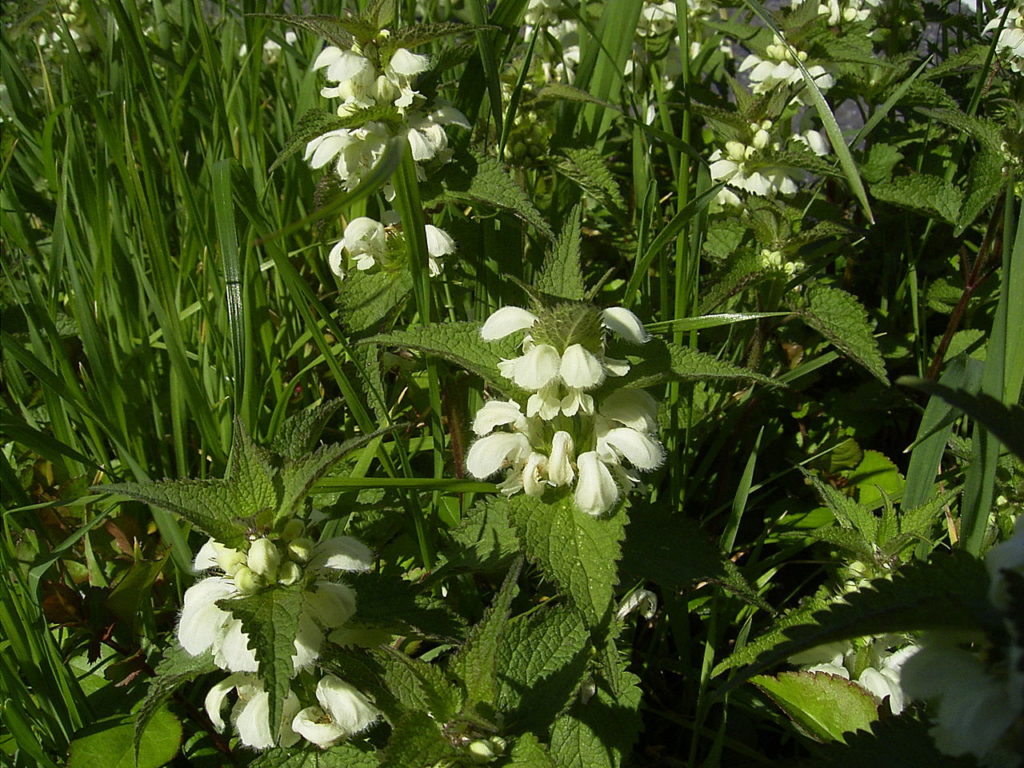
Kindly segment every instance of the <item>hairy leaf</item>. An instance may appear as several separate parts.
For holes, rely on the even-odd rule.
[[[255,444],[239,419],[235,420],[232,448],[225,480],[233,489],[241,509],[246,511],[247,515],[262,524],[269,522],[278,508],[279,499],[275,484],[274,471],[271,466],[269,454]]]
[[[796,310],[805,322],[824,336],[843,353],[864,367],[883,383],[888,384],[884,363],[877,342],[872,334],[866,311],[856,298],[842,290],[823,286],[815,286],[807,291],[807,304]]]
[[[501,567],[508,568],[508,562],[520,549],[518,539],[508,519],[507,512],[502,500],[485,497],[475,503],[457,527],[450,532],[456,551],[450,554],[448,562],[453,567],[467,566],[478,569],[495,569]]]
[[[471,712],[482,705],[486,708],[479,713],[488,718],[494,715],[494,706],[498,698],[498,673],[497,664],[499,643],[507,622],[512,601],[518,592],[517,580],[522,566],[522,558],[514,562],[493,602],[477,625],[473,627],[465,643],[452,660],[451,669],[461,680],[466,691],[466,706]]]
[[[872,512],[835,488],[810,473],[804,472],[805,476],[810,479],[822,500],[834,515],[836,519],[843,528],[852,528],[861,532],[870,542],[877,542],[878,521]]]
[[[400,269],[394,272],[383,272],[365,273],[357,271],[350,273],[341,284],[338,294],[338,299],[341,306],[341,321],[344,326],[358,333],[366,330],[384,318],[403,302],[411,292],[413,283],[409,269]]]
[[[683,381],[714,380],[736,381],[746,383],[755,382],[775,387],[783,386],[770,378],[751,370],[718,359],[705,353],[655,338],[647,342],[638,353],[636,347],[621,346],[611,350],[612,357],[621,357],[623,352],[640,358],[624,381],[625,387],[646,388],[671,380]]]
[[[469,322],[449,322],[425,325],[371,337],[364,341],[383,345],[403,347],[444,358],[481,377],[492,388],[512,396],[519,393],[511,381],[501,376],[497,367],[502,358],[513,358],[518,356],[517,342],[511,337],[493,342],[483,340],[480,336],[480,324]]]
[[[989,206],[997,197],[1007,181],[1003,173],[1004,160],[1001,154],[991,150],[983,149],[972,158],[968,174],[964,201],[957,220],[954,236],[958,236],[975,221],[979,214]]]
[[[154,676],[149,682],[145,697],[135,717],[133,741],[135,752],[139,752],[143,734],[150,720],[160,708],[178,689],[202,675],[212,672],[217,669],[209,652],[194,657],[177,644],[168,650],[154,671]]]
[[[511,497],[507,502],[509,517],[519,534],[528,558],[540,568],[542,573],[565,591],[590,624],[600,622],[611,609],[613,590],[618,581],[617,564],[627,516],[621,505],[611,516],[600,518],[591,517],[576,508],[571,497],[566,495],[551,503],[527,495]]]
[[[608,161],[597,148],[587,147],[566,149],[563,157],[556,166],[559,172],[576,183],[584,192],[613,211],[625,211],[625,203],[617,183],[608,168]]]
[[[498,658],[499,686],[498,704],[508,723],[519,729],[544,734],[557,715],[567,708],[578,688],[589,661],[590,632],[577,612],[561,606],[554,606],[511,621],[503,636]]]
[[[877,182],[871,186],[872,195],[882,201],[955,224],[960,216],[962,201],[962,192],[950,182],[941,177],[922,173],[909,176],[897,176],[888,181]]]
[[[294,668],[292,657],[295,652],[295,642],[299,629],[299,619],[303,602],[302,584],[291,587],[276,586],[246,597],[219,600],[217,605],[240,621],[258,662],[260,679],[269,696],[269,717],[276,733],[276,724],[280,723],[284,700],[287,695]]]
[[[536,290],[549,296],[574,301],[583,301],[586,291],[581,266],[581,206],[576,205],[567,217],[561,232],[545,259],[542,271],[535,284]]]
[[[468,24],[456,22],[439,22],[414,25],[395,30],[385,46],[381,47],[383,59],[399,48],[411,48],[441,38],[461,34],[467,34],[480,31],[497,30],[501,28],[493,25],[486,25]]]
[[[511,756],[508,768],[558,768],[545,748],[532,733],[527,733],[518,738],[512,747]]]
[[[381,762],[389,768],[428,768],[446,759],[456,757],[456,751],[442,733],[438,723],[423,712],[408,713],[394,723],[390,741]]]
[[[415,659],[391,648],[384,648],[369,653],[380,665],[383,675],[383,682],[398,702],[408,711],[429,712],[438,722],[447,722],[459,712],[463,702],[462,693],[456,685],[449,681],[439,666]]]
[[[283,422],[271,446],[273,451],[286,459],[300,459],[313,450],[325,426],[344,403],[339,399],[333,399],[307,409],[290,417]]]
[[[326,750],[301,751],[294,747],[286,748],[278,747],[260,754],[249,764],[250,768],[377,768],[381,763],[375,753],[362,750],[351,744],[342,742]]]
[[[759,675],[750,681],[764,692],[795,724],[800,731],[819,741],[845,741],[844,734],[849,731],[870,730],[871,724],[878,719],[878,706],[874,696],[864,688],[839,676],[826,673],[797,671],[781,673],[774,677]]]

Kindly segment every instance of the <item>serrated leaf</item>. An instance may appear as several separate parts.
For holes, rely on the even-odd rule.
[[[623,353],[642,356],[621,384],[631,388],[646,388],[669,381],[723,380],[749,383],[755,382],[774,387],[784,386],[778,382],[754,371],[723,361],[699,351],[655,338],[648,341],[638,353],[635,347],[620,347],[611,349],[611,357],[621,357]]]
[[[385,571],[365,574],[351,573],[346,575],[345,580],[359,596],[355,618],[359,623],[375,627],[395,629],[396,633],[425,635],[447,642],[452,642],[462,635],[465,622],[450,610],[444,602],[424,593],[413,584],[403,579],[396,573]]]
[[[959,236],[996,198],[1007,182],[1007,178],[1003,175],[1004,159],[999,153],[983,148],[972,159],[968,172],[965,196],[953,236]]]
[[[499,643],[509,615],[512,601],[518,593],[517,581],[522,565],[522,558],[513,563],[498,593],[478,624],[472,628],[466,641],[451,661],[451,670],[461,680],[466,692],[466,707],[470,712],[477,711],[482,704],[485,708],[479,714],[489,719],[494,716],[494,707],[498,697],[498,674],[497,663]]]
[[[875,553],[874,546],[861,531],[831,526],[812,529],[805,534],[815,540],[829,544],[850,554],[856,558],[868,562],[873,562]],[[801,538],[804,533],[795,534]]]
[[[1001,153],[1003,126],[995,120],[973,115],[968,115],[960,110],[954,100],[950,99],[949,109],[918,109],[917,111],[929,118],[945,123],[960,132],[969,135],[990,152]]]
[[[174,513],[189,521],[194,527],[226,546],[244,550],[247,543],[244,533],[249,515],[256,512],[242,506],[232,485],[223,480],[180,480],[146,483],[126,483],[97,486],[93,489],[98,492],[120,494]]]
[[[864,367],[884,384],[889,385],[883,360],[876,340],[873,335],[866,311],[856,298],[842,290],[818,285],[807,290],[807,303],[796,311],[805,322],[824,336],[843,353]]]
[[[895,177],[890,180],[878,182],[871,185],[871,193],[876,199],[950,223],[955,223],[960,215],[963,195],[960,189],[942,177],[921,173],[912,175]]]
[[[695,521],[677,514],[672,514],[660,507],[636,507],[623,546],[622,570],[632,578],[655,582],[666,590],[677,591],[691,590],[697,581],[710,581],[724,587],[743,599],[770,612],[770,608],[747,581],[735,564],[721,555],[718,548]]]
[[[332,399],[292,415],[283,422],[271,445],[273,451],[286,459],[300,459],[314,449],[325,426],[343,404],[342,399]]]
[[[574,182],[587,194],[613,211],[618,212],[625,210],[625,203],[617,183],[608,168],[608,161],[596,148],[582,147],[565,150],[563,158],[559,160],[556,166],[557,170]]]
[[[508,768],[557,768],[551,757],[533,733],[526,733],[518,738],[513,745]]]
[[[259,677],[269,696],[269,722],[275,725],[271,730],[276,731],[276,724],[280,723],[284,700],[289,690],[289,683],[294,673],[293,656],[295,652],[295,641],[299,631],[299,620],[304,598],[302,584],[291,587],[275,586],[246,597],[225,599],[217,602],[218,607],[231,613],[233,617],[241,621],[243,630],[249,639],[249,646],[254,652],[259,668]]]
[[[901,534],[905,534],[922,537],[928,539],[933,528],[942,515],[944,508],[950,504],[960,494],[960,488],[937,494],[927,501],[910,509],[902,509],[899,518],[899,526]]]
[[[428,712],[438,722],[447,722],[459,712],[464,701],[460,689],[448,679],[440,667],[410,657],[392,648],[384,648],[369,653],[379,663],[383,674],[383,681],[397,701],[408,711]]]
[[[490,497],[484,497],[475,503],[456,528],[449,532],[456,549],[449,557],[448,564],[455,567],[466,566],[481,569],[507,568],[508,560],[520,551],[518,539],[508,519],[505,507]]]
[[[269,454],[255,444],[240,421],[236,417],[231,451],[225,482],[232,487],[241,509],[258,522],[267,524],[280,504],[274,478],[275,473],[270,463]]]
[[[180,721],[168,710],[162,708],[149,717],[137,743],[138,752],[133,743],[133,724],[131,716],[120,716],[92,723],[76,733],[68,747],[67,768],[92,768],[100,764],[108,768],[159,768],[169,763],[179,751],[183,730]]]
[[[312,140],[329,132],[345,128],[357,128],[368,122],[394,122],[400,118],[397,108],[385,104],[357,110],[344,116],[316,109],[306,112],[298,121],[295,128],[286,141],[284,146],[268,170],[268,174],[272,173],[289,158],[305,146]]]
[[[498,26],[483,24],[469,24],[457,22],[434,22],[414,25],[395,30],[392,35],[387,41],[387,45],[382,47],[382,58],[388,58],[388,54],[393,52],[399,48],[411,48],[438,39],[455,35],[494,30],[501,30]]]
[[[285,14],[259,13],[250,15],[281,21],[293,26],[310,31],[333,45],[346,50],[351,48],[356,40],[349,28],[353,28],[364,34],[363,40],[370,39],[376,34],[376,30],[370,31],[369,35],[365,37],[366,29],[352,26],[351,21],[347,21],[337,16],[323,15],[303,15]]]
[[[508,723],[516,729],[545,733],[557,715],[570,705],[588,664],[590,633],[577,612],[564,607],[554,606],[510,622],[503,636],[498,658],[499,682],[498,705]]]
[[[342,443],[322,446],[300,459],[287,461],[280,471],[281,497],[273,522],[294,517],[300,511],[300,507],[315,482],[330,470],[347,453],[346,448]]]
[[[844,734],[849,731],[864,730],[869,731],[872,723],[878,719],[878,705],[873,695],[857,684],[839,676],[820,672],[782,672],[776,677],[758,676],[750,681],[764,692],[794,723],[805,734],[819,741],[845,741]]]
[[[480,324],[469,322],[449,322],[424,325],[371,337],[361,342],[401,347],[437,356],[450,361],[481,377],[492,388],[513,397],[521,393],[511,382],[500,375],[497,365],[502,360],[519,356],[517,343],[510,337],[496,341],[485,341],[480,336]]]
[[[249,764],[249,768],[376,768],[381,765],[379,758],[372,752],[362,750],[349,743],[342,743],[325,750],[318,749],[310,751],[299,750],[294,747],[288,748],[278,747],[261,753]]]
[[[391,737],[381,762],[389,768],[428,768],[445,759],[456,757],[456,751],[442,733],[437,722],[423,712],[407,714],[394,723]]]
[[[570,496],[563,496],[552,504],[524,494],[507,500],[509,518],[519,534],[528,558],[540,568],[541,572],[567,594],[589,623],[598,624],[612,608],[613,590],[618,581],[617,565],[627,517],[621,505],[607,518],[595,518],[578,510]]]
[[[871,144],[867,151],[865,160],[861,163],[861,172],[864,179],[872,185],[889,180],[895,167],[904,156],[896,146],[879,142]]]
[[[601,675],[595,679],[596,691],[587,703],[576,702],[568,714],[559,718],[552,729],[550,751],[555,764],[562,768],[617,768],[630,752],[638,734],[641,723],[638,710],[641,698],[638,677],[626,671],[624,659],[619,658],[612,645],[611,652],[605,654],[606,663]]]
[[[534,286],[536,290],[549,296],[574,301],[582,301],[586,294],[581,265],[581,220],[582,206],[576,205],[567,217],[564,225],[552,248],[546,256],[541,273]]]
[[[751,665],[719,690],[720,696],[748,677],[764,670],[798,652],[833,641],[866,635],[932,629],[977,629],[1000,621],[988,613],[992,610],[987,600],[988,578],[983,562],[960,551],[923,563],[914,562],[902,567],[891,580],[881,579],[872,581],[869,587],[845,595],[842,600],[829,604],[818,598],[810,599],[806,605],[785,615],[768,631],[723,661],[714,671],[714,675],[738,666]]]
[[[880,719],[872,723],[870,733],[860,730],[846,733],[844,742],[832,742],[821,746],[815,763],[833,768],[864,768],[868,766],[882,766],[890,768],[977,768],[978,764],[975,758],[969,755],[957,758],[939,752],[929,731],[930,723],[926,720],[903,716]]]
[[[483,205],[502,211],[507,211],[533,227],[539,233],[550,240],[554,235],[545,219],[536,208],[527,194],[508,173],[500,162],[490,157],[469,154],[459,156],[437,175],[436,181],[442,189],[431,194],[424,190],[424,205],[447,201]]]
[[[145,697],[135,717],[133,740],[133,749],[138,754],[143,733],[148,723],[155,713],[180,687],[202,675],[215,671],[217,667],[213,662],[211,654],[207,653],[197,656],[193,656],[176,644],[166,652],[154,671],[154,676],[149,682]]]
[[[413,284],[411,273],[408,269],[400,269],[393,272],[380,271],[369,274],[357,271],[350,274],[341,284],[338,294],[338,300],[341,307],[341,323],[356,333],[364,331],[380,321],[401,304],[410,294]]]
[[[859,530],[869,541],[875,542],[877,538],[878,520],[872,512],[829,484],[823,482],[817,477],[805,471],[805,476],[809,478],[823,501],[833,514],[842,528]]]

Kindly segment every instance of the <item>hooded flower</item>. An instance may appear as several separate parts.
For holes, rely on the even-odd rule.
[[[740,72],[750,72],[749,76],[752,90],[756,94],[766,93],[778,85],[797,85],[804,82],[797,61],[806,62],[808,57],[806,51],[796,51],[796,58],[779,36],[775,36],[772,43],[767,46],[764,57],[751,53],[744,59],[739,68]],[[805,68],[819,90],[826,91],[834,85],[834,79],[821,65],[812,65]]]
[[[281,545],[267,538],[254,540],[245,554],[210,541],[197,554],[195,565],[197,571],[219,567],[226,575],[203,578],[186,591],[177,636],[182,647],[193,657],[211,650],[215,665],[232,672],[257,672],[258,666],[254,651],[240,621],[217,603],[257,592],[274,584],[294,584],[303,579],[306,586],[292,660],[296,671],[310,666],[318,657],[324,634],[344,625],[355,612],[356,596],[351,588],[332,579],[338,572],[368,570],[372,565],[372,553],[352,536],[327,539],[316,546],[301,537]]]
[[[226,725],[223,719],[223,705],[228,695],[233,691],[237,692],[237,700],[231,711],[231,718],[242,744],[255,749],[268,749],[276,745],[287,747],[294,746],[301,736],[290,725],[299,709],[300,704],[293,691],[289,690],[284,702],[281,722],[276,729],[271,727],[269,711],[269,696],[257,677],[251,674],[237,673],[231,675],[212,687],[205,697],[204,705],[211,722],[218,731],[223,731]]]
[[[305,708],[295,714],[291,722],[291,729],[295,732],[321,748],[325,748],[364,730],[380,717],[380,713],[372,704],[365,695],[349,684],[334,675],[327,675],[320,680],[316,689],[316,695],[319,705]]]

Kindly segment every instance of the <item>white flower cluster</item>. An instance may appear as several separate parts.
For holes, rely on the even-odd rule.
[[[526,329],[520,357],[498,363],[501,374],[529,393],[525,412],[518,401],[488,401],[475,415],[473,430],[478,439],[471,445],[466,461],[467,471],[481,480],[506,469],[500,488],[507,495],[520,492],[540,497],[548,487],[574,487],[574,504],[583,512],[597,517],[612,508],[622,492],[640,481],[634,470],[651,471],[664,461],[664,450],[657,438],[657,405],[651,396],[641,390],[623,389],[611,392],[597,403],[589,392],[603,383],[607,376],[622,376],[629,371],[629,363],[604,356],[605,330],[610,330],[631,343],[644,343],[649,337],[637,317],[621,307],[600,312],[588,307],[566,304],[538,315],[517,307],[506,307],[490,315],[480,333],[485,340],[496,340]]]
[[[922,650],[907,662],[904,673],[905,687],[915,698],[937,700],[931,733],[940,752],[952,755],[972,754],[987,768],[1015,768],[1024,764],[1024,638],[1018,635],[1020,606],[1010,606],[1006,571],[1024,579],[1024,516],[1021,516],[1011,539],[993,548],[985,558],[990,578],[989,601],[1004,615],[1009,641],[1003,654],[986,654],[988,663],[977,653],[962,647],[962,637],[932,633],[926,637]]]
[[[791,657],[790,661],[803,666],[804,671],[832,674],[853,682],[874,695],[881,701],[888,699],[889,708],[894,715],[899,715],[908,703],[909,699],[902,686],[902,668],[905,662],[920,650],[919,646],[907,643],[901,638],[893,636],[863,638],[853,641],[837,642],[818,647]]]
[[[1007,16],[1006,22],[998,36],[996,44],[997,51],[1005,57],[1012,70],[1019,74],[1024,72],[1024,5],[1018,3],[1015,7],[1011,8]],[[1000,27],[1003,11],[999,10],[996,15],[986,26],[983,31],[987,33],[996,31]]]
[[[398,214],[390,210],[382,216],[384,223],[368,217],[356,217],[345,227],[343,238],[329,252],[329,262],[332,272],[343,280],[351,268],[361,271],[368,271],[377,266],[388,266],[393,254],[405,252],[403,236],[398,225]],[[435,277],[441,273],[443,257],[456,251],[454,240],[443,230],[427,223],[425,231],[429,262],[428,267],[430,276]]]
[[[793,177],[794,169],[772,164],[761,158],[762,150],[769,148],[778,151],[781,147],[780,143],[771,141],[770,131],[774,124],[766,120],[761,123],[751,123],[750,128],[752,137],[749,144],[738,141],[726,141],[724,150],[716,149],[709,158],[709,171],[713,181],[725,181],[732,188],[760,196],[793,195],[798,189]],[[811,129],[790,137],[791,142],[803,145],[820,157],[829,152],[827,141],[822,133]],[[723,187],[716,197],[721,205],[740,205],[742,201],[736,193],[727,187]]]
[[[267,64],[272,64],[278,61],[282,48],[281,44],[271,38],[267,38],[262,45],[262,61]],[[292,46],[297,42],[298,38],[297,34],[292,30],[286,30],[284,39],[286,45]],[[239,48],[238,57],[243,59],[248,53],[248,46],[244,42]]]
[[[370,570],[372,566],[372,552],[358,540],[343,535],[315,544],[304,536],[304,525],[296,519],[286,525],[279,541],[264,537],[253,540],[245,553],[210,540],[198,551],[193,566],[198,573],[219,569],[224,575],[209,575],[185,591],[184,605],[177,629],[178,641],[186,652],[194,656],[210,651],[215,665],[233,674],[213,688],[207,698],[207,709],[216,726],[224,727],[219,713],[225,697],[234,689],[238,695],[232,719],[244,744],[256,748],[267,748],[280,739],[284,744],[294,735],[285,722],[277,734],[272,733],[268,718],[268,696],[256,675],[259,665],[241,621],[217,603],[255,594],[271,585],[303,585],[304,589],[292,659],[294,675],[313,666],[325,641],[341,645],[347,644],[349,631],[343,628],[356,611],[356,594],[350,587],[334,580],[338,573]],[[356,691],[348,696],[359,700],[342,707],[333,696],[331,708],[321,702],[326,713],[348,713],[353,707],[367,713],[361,726],[353,730],[350,714],[336,721],[321,713],[312,718],[321,724],[336,723],[340,730],[336,740],[363,728],[378,716],[369,701]],[[312,741],[321,743],[302,731],[297,699],[291,696],[285,702],[286,721],[295,714],[291,729]],[[340,682],[343,690],[351,688]]]
[[[776,35],[771,44],[767,46],[764,57],[751,53],[744,59],[739,68],[740,73],[750,71],[751,90],[756,94],[764,94],[780,84],[795,85],[802,83],[802,75],[795,61],[806,62],[808,57],[806,51],[797,51],[796,59],[781,39]],[[820,91],[826,91],[834,85],[834,78],[820,65],[813,65],[806,68]]]
[[[466,117],[452,106],[436,104],[428,107],[425,98],[412,87],[416,77],[430,69],[429,57],[399,48],[388,56],[386,63],[382,62],[379,49],[374,43],[345,50],[332,46],[323,49],[314,64],[314,70],[324,69],[327,80],[334,84],[321,89],[322,97],[341,100],[336,110],[339,116],[345,117],[373,107],[393,107],[404,120],[402,131],[409,144],[416,163],[447,159],[448,141],[444,126],[453,124],[470,129]],[[368,121],[359,126],[329,131],[307,143],[304,157],[315,170],[335,161],[335,170],[345,189],[350,190],[356,187],[379,160],[392,133],[388,125],[379,121]],[[377,38],[384,41],[389,35],[388,30],[382,30]]]
[[[852,23],[864,21],[870,17],[873,10],[881,5],[883,0],[820,0],[794,0],[793,7],[798,7],[809,1],[818,3],[818,14],[827,16],[827,23],[831,26],[835,26],[841,23]]]

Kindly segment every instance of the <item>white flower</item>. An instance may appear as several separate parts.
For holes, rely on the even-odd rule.
[[[594,516],[600,516],[614,505],[619,495],[619,489],[611,473],[596,451],[588,451],[580,455],[577,460],[579,478],[574,497],[576,507],[585,513]]]
[[[566,349],[561,358],[558,373],[564,383],[569,387],[584,390],[593,388],[602,383],[605,377],[605,372],[601,363],[595,355],[579,344],[571,344]]]
[[[644,390],[632,389],[621,389],[612,393],[602,401],[600,410],[602,415],[606,418],[638,431],[654,434],[658,428],[657,412],[658,406],[654,398]]]
[[[428,253],[428,265],[430,277],[436,277],[441,273],[443,257],[455,252],[456,248],[453,238],[445,231],[435,226],[428,224],[424,226]]]
[[[204,706],[211,721],[219,732],[225,728],[222,711],[225,699],[232,690],[237,690],[238,700],[232,711],[232,720],[243,744],[256,749],[268,749],[278,744],[283,747],[290,747],[299,741],[299,734],[292,729],[291,723],[299,708],[299,701],[290,689],[283,703],[282,719],[277,729],[272,729],[269,719],[269,696],[255,675],[245,674],[233,674],[211,688],[205,698]]]
[[[661,465],[665,457],[663,446],[655,439],[644,433],[627,427],[619,427],[603,430],[599,427],[597,443],[597,452],[603,461],[610,464],[617,463],[621,457],[642,471],[650,471]]]
[[[379,718],[380,714],[364,694],[334,675],[326,675],[317,685],[316,696],[321,706],[306,708],[295,714],[290,727],[303,737],[322,748],[327,748],[341,740],[364,730]]]
[[[487,435],[499,426],[519,424],[524,422],[522,411],[518,403],[511,401],[504,401],[490,400],[481,407],[475,415],[472,429],[477,436]]]
[[[796,85],[804,81],[796,61],[804,62],[808,59],[805,51],[797,51],[796,59],[779,37],[775,36],[772,43],[766,47],[766,59],[754,54],[748,55],[738,68],[740,72],[750,71],[751,88],[755,94],[762,94],[781,84]],[[806,66],[806,69],[820,91],[826,91],[834,85],[834,80],[821,65]]]
[[[1012,70],[1018,73],[1024,72],[1024,10],[1019,5],[1010,9],[1003,27],[996,42],[997,51],[1006,56]],[[1003,11],[997,11],[996,15],[986,26],[982,32],[986,33],[993,32],[1000,27]]]
[[[529,0],[524,17],[525,23],[531,27],[542,26],[547,26],[555,23],[558,19],[558,10],[562,5],[561,0]]]
[[[820,157],[829,154],[830,149],[827,136],[822,132],[809,129],[801,133],[793,135],[793,140],[806,146],[815,154]]]
[[[548,462],[548,480],[553,486],[571,485],[575,479],[575,472],[572,465],[572,461],[574,454],[574,442],[571,435],[563,430],[556,432],[552,440],[551,453]]]
[[[513,306],[507,306],[497,310],[488,317],[481,329],[481,337],[488,341],[498,340],[518,331],[528,328],[538,319],[537,315],[524,309]]]
[[[191,656],[199,655],[209,650],[217,667],[233,672],[257,672],[258,665],[254,650],[240,620],[216,603],[257,591],[281,576],[290,585],[308,576],[310,586],[304,593],[292,658],[295,671],[308,667],[318,658],[323,640],[323,631],[341,627],[355,612],[356,594],[347,586],[332,580],[338,572],[368,570],[372,565],[372,553],[362,543],[351,537],[341,536],[328,539],[312,547],[305,547],[299,539],[287,545],[288,560],[284,561],[281,550],[271,539],[261,538],[251,544],[242,565],[229,577],[211,576],[201,580],[185,591],[183,611],[177,629],[178,641]],[[208,552],[217,551],[217,545],[201,549],[196,563],[210,567],[219,566],[220,561],[212,562]],[[231,563],[235,562],[234,550],[222,547],[221,560]]]
[[[628,342],[639,344],[646,343],[651,337],[637,316],[627,309],[620,307],[612,307],[602,310],[602,322],[605,328],[611,331]]]
[[[666,2],[658,3],[645,3],[641,11],[637,26],[637,34],[646,37],[652,37],[668,33],[674,32],[676,28],[676,5],[674,0],[666,0]]]
[[[343,183],[344,188],[349,191],[355,188],[380,159],[390,135],[385,125],[375,122],[368,122],[363,127],[352,129],[339,129],[328,132],[312,140],[307,144],[304,157],[314,169],[322,167],[334,160],[336,173]]]
[[[986,555],[985,562],[989,575],[990,580],[989,601],[1001,611],[1006,612],[1010,610],[1010,605],[1006,578],[1002,575],[1004,571],[1011,571],[1024,576],[1024,514],[1016,522],[1013,537],[993,547]]]
[[[511,360],[503,361],[498,364],[499,370],[505,378],[511,379],[521,388],[532,391],[538,390],[553,381],[559,374],[563,361],[556,348],[547,344],[534,344],[530,338],[524,345],[524,355]]]
[[[510,463],[514,465],[524,463],[531,451],[530,441],[525,434],[500,432],[482,437],[474,442],[467,453],[466,468],[473,476],[482,479],[489,477]]]

